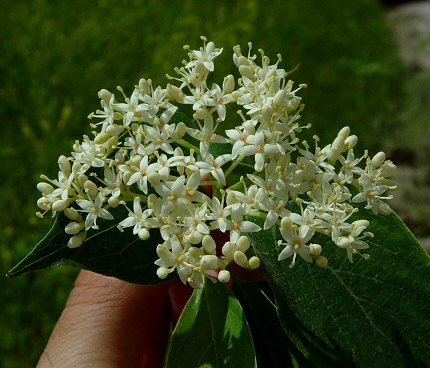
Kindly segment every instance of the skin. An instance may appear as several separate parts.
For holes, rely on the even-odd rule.
[[[53,367],[86,367],[90,368],[101,367],[105,368],[124,367],[154,368],[162,366],[171,322],[175,323],[191,293],[191,289],[177,281],[168,284],[149,286],[132,284],[113,278],[104,276],[87,271],[81,271],[64,309],[56,325],[37,366],[38,368]]]
[[[134,284],[84,270],[78,275],[65,307],[40,358],[37,368],[60,367],[114,368],[118,367],[155,368],[162,367],[170,330],[176,323],[185,305],[192,293],[192,287],[183,284],[178,280],[165,284],[148,286]],[[260,270],[248,271],[232,263],[229,269],[243,279],[250,281],[260,280],[264,277]],[[214,231],[214,238],[218,244],[223,244],[229,239],[228,234]],[[220,248],[217,254],[221,254]]]

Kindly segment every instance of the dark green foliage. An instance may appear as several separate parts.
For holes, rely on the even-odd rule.
[[[117,228],[118,222],[101,220],[99,230],[90,230],[83,245],[77,248],[72,249],[67,246],[70,236],[64,232],[64,227],[71,221],[62,213],[55,218],[53,226],[47,234],[26,257],[7,274],[8,277],[14,277],[26,272],[38,270],[53,266],[63,264],[76,266],[109,276],[117,277],[126,281],[142,284],[155,284],[170,281],[171,277],[165,280],[160,280],[156,274],[157,266],[153,263],[158,257],[156,253],[156,245],[163,242],[158,231],[151,231],[150,241],[142,241],[127,228],[121,233]],[[127,211],[123,206],[113,209],[109,212],[117,218],[121,218]]]
[[[195,291],[188,302],[173,332],[168,349],[166,368],[210,367],[214,368],[257,367],[251,333],[241,306],[235,297],[223,283],[213,283],[206,278],[204,288]]]
[[[427,316],[430,299],[430,259],[410,232],[396,215],[384,216],[374,215],[362,209],[356,216],[370,220],[369,230],[376,236],[369,243],[369,260],[362,259],[356,254],[354,264],[349,263],[344,251],[334,245],[327,236],[315,236],[312,241],[321,244],[329,261],[328,267],[323,269],[302,260],[292,269],[288,267],[291,260],[277,261],[279,250],[277,244],[278,235],[274,230],[251,234],[253,245],[261,261],[277,301],[280,318],[288,335],[306,357],[318,366],[397,367],[422,366],[430,360],[429,338],[430,334],[430,322]]]

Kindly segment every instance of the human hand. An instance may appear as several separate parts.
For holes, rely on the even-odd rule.
[[[177,280],[167,284],[148,286],[132,284],[113,278],[104,276],[87,271],[81,271],[64,309],[56,325],[37,366],[38,368],[51,367],[101,367],[105,368],[122,367],[156,368],[162,366],[171,323],[175,324],[192,290]]]

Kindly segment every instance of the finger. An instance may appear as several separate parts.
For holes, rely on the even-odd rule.
[[[168,310],[168,285],[156,286],[147,286],[131,284],[117,279],[103,276],[83,270],[78,277],[64,310],[39,361],[38,367],[101,367],[105,368],[122,367],[161,367],[168,336],[169,325]]]

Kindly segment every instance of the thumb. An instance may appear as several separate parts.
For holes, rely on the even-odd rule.
[[[85,366],[109,368],[118,367],[161,367],[168,336],[169,325],[168,308],[168,285],[147,286],[131,284],[120,280],[81,270],[63,312],[40,359],[37,367],[76,367]]]

